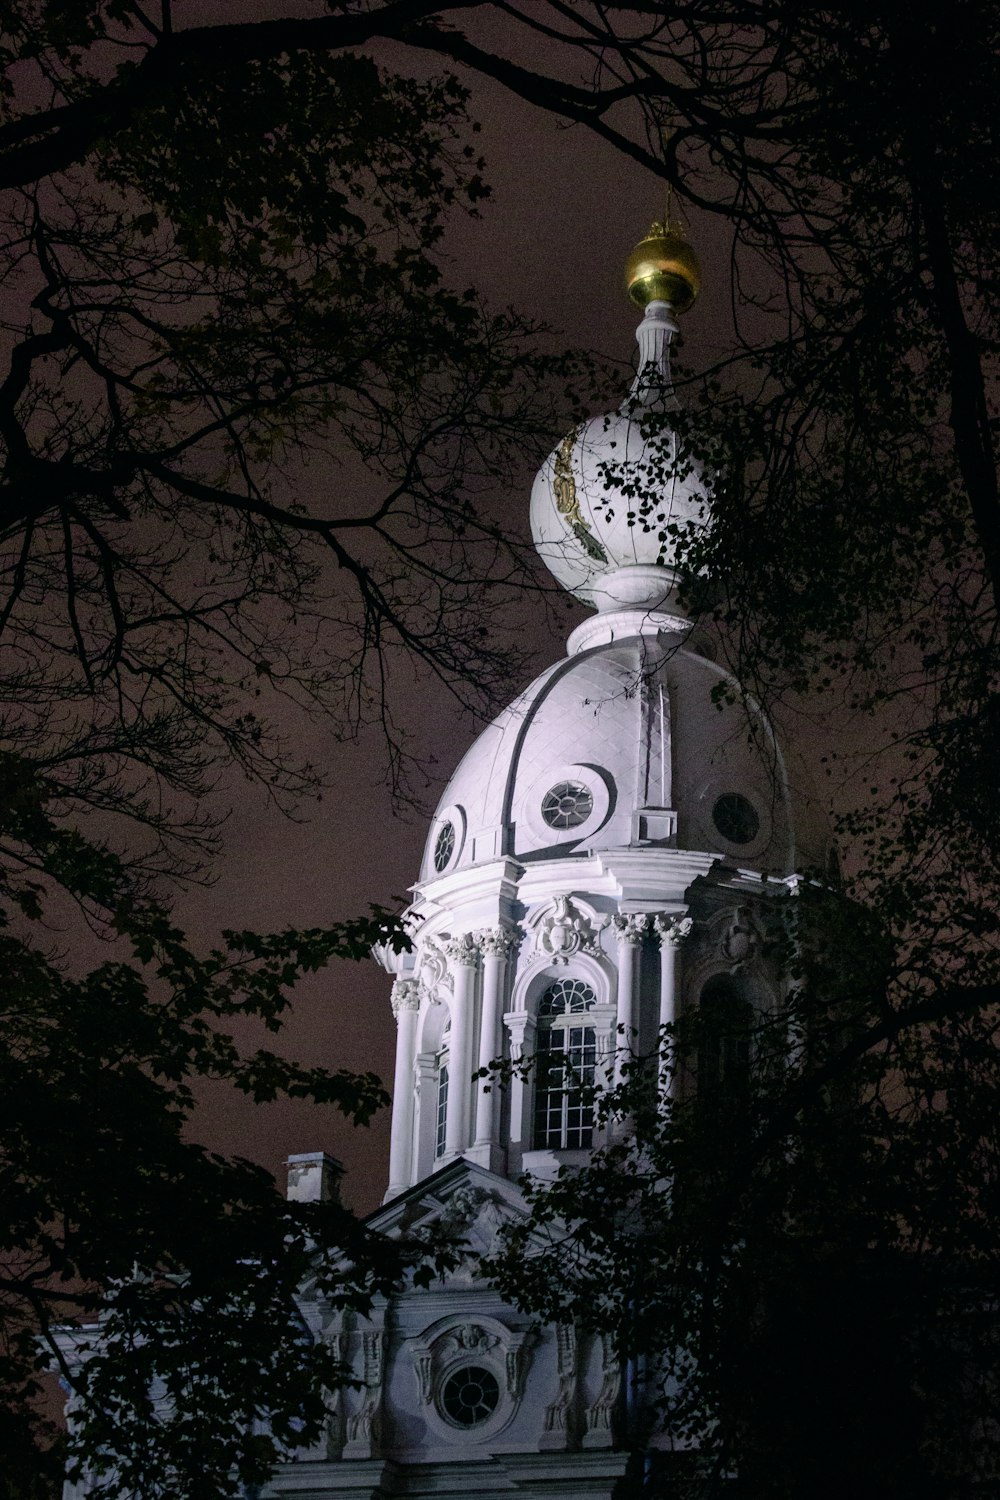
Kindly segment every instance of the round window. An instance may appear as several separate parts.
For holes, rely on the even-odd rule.
[[[441,827],[437,835],[434,848],[433,859],[434,870],[438,873],[442,873],[448,866],[454,854],[456,843],[456,834],[454,824],[450,821],[446,821]]]
[[[716,828],[723,838],[732,844],[745,845],[753,842],[760,830],[760,818],[754,806],[740,793],[727,793],[716,799],[712,812],[712,817]]]
[[[444,1414],[452,1422],[461,1427],[468,1428],[484,1423],[497,1409],[500,1399],[500,1390],[498,1382],[492,1372],[482,1366],[468,1365],[457,1370],[445,1381],[440,1398]]]
[[[594,805],[593,795],[589,789],[581,783],[570,781],[563,781],[551,787],[542,800],[541,812],[544,822],[553,829],[564,830],[582,825],[590,818]]]

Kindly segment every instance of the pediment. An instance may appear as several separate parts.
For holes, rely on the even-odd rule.
[[[463,1158],[458,1158],[372,1213],[366,1221],[370,1228],[389,1236],[427,1231],[438,1225],[465,1240],[473,1257],[487,1254],[496,1247],[500,1230],[505,1223],[523,1219],[527,1213],[526,1201],[516,1186],[505,1178]]]

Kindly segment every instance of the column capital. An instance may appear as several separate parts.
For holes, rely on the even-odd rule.
[[[649,918],[647,913],[617,914],[613,919],[613,923],[619,943],[626,946],[636,947],[642,944],[644,934],[649,925]]]
[[[658,913],[653,919],[653,927],[660,940],[661,945],[678,946],[693,933],[694,921],[690,916],[681,916],[676,914]]]
[[[445,948],[448,958],[454,966],[476,969],[480,966],[482,954],[477,936],[471,933],[464,933],[452,939],[446,943]]]
[[[494,927],[482,930],[477,934],[479,946],[484,957],[507,959],[520,942],[523,934],[519,927],[501,923]]]
[[[391,996],[391,1004],[393,1015],[398,1020],[402,1011],[418,1011],[420,1006],[422,997],[422,987],[419,982],[413,979],[395,980],[392,987]]]

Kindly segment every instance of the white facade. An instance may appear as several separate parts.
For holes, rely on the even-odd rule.
[[[627,1462],[618,1440],[623,1384],[610,1341],[569,1328],[542,1328],[498,1299],[478,1278],[475,1253],[491,1246],[504,1219],[523,1211],[516,1180],[524,1172],[545,1179],[599,1145],[591,1118],[565,1090],[548,1086],[546,1066],[568,1056],[599,1080],[621,1066],[622,1049],[654,1054],[659,1028],[722,976],[753,1006],[767,1010],[780,1000],[760,944],[764,908],[802,868],[826,864],[827,838],[763,715],[744,706],[717,707],[712,695],[726,674],[701,648],[677,605],[670,545],[629,524],[602,488],[609,453],[645,458],[633,403],[572,433],[542,469],[532,496],[532,522],[539,548],[557,578],[599,611],[570,637],[567,656],[544,672],[476,740],[450,780],[431,827],[411,908],[412,952],[385,955],[397,1028],[389,1181],[377,1228],[445,1222],[465,1228],[471,1253],[460,1271],[434,1290],[406,1290],[369,1319],[345,1324],[307,1297],[304,1309],[318,1336],[333,1339],[362,1385],[338,1396],[323,1449],[275,1476],[273,1494],[370,1500],[385,1495],[561,1494],[610,1498]],[[670,308],[651,303],[638,334],[647,379],[637,399],[669,409]],[[706,524],[702,480],[693,470],[669,483],[664,509],[679,526]],[[498,1083],[474,1076],[496,1059],[536,1058],[531,1073]]]

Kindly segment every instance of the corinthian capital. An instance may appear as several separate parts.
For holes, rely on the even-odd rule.
[[[415,979],[396,980],[392,986],[391,1003],[393,1015],[398,1020],[401,1012],[406,1010],[415,1011],[419,1009],[421,1001],[421,986]]]
[[[655,916],[653,924],[662,945],[679,946],[693,931],[694,923],[692,918],[688,916],[683,917],[661,913]]]
[[[445,947],[448,958],[453,965],[460,967],[478,968],[481,958],[481,951],[476,936],[470,933],[464,933],[448,942]]]
[[[641,944],[645,932],[649,924],[649,919],[646,913],[618,914],[613,919],[616,933],[619,943],[630,946],[637,946]]]
[[[519,928],[501,924],[495,927],[482,930],[478,935],[479,945],[484,956],[489,957],[506,958],[517,945],[522,935]]]

